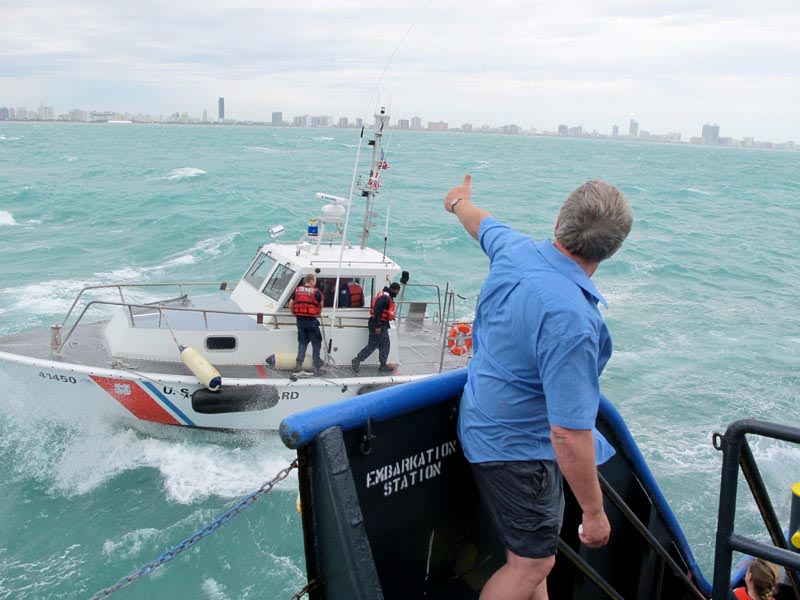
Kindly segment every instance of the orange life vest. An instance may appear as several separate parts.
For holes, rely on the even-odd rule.
[[[294,302],[292,306],[292,313],[297,316],[314,317],[318,316],[321,312],[322,308],[320,303],[316,297],[317,293],[322,293],[315,288],[304,286],[300,286],[295,289],[294,296]]]
[[[737,600],[753,600],[749,594],[748,594],[746,586],[741,586],[743,587],[735,588],[733,592]]]
[[[370,317],[375,318],[375,306],[380,298],[384,296],[388,297],[389,301],[389,308],[381,312],[380,319],[381,321],[386,322],[391,321],[395,319],[395,304],[392,295],[384,290],[374,297],[370,311]]]
[[[363,290],[361,286],[354,282],[348,283],[348,287],[350,298],[350,307],[362,307],[364,298],[363,295]]]

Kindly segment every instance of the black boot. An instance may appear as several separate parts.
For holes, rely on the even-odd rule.
[[[360,362],[357,358],[353,358],[351,362],[352,369],[354,373],[358,373],[360,368]]]

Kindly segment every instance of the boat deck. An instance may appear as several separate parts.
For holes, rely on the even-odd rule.
[[[51,352],[49,331],[42,330],[0,337],[0,351],[38,359],[102,368],[110,368],[151,373],[162,373],[170,375],[186,375],[190,373],[184,363],[136,359],[115,359],[111,354],[103,333],[106,322],[97,322],[77,326],[59,354]],[[439,372],[439,364],[444,371],[466,366],[469,356],[455,356],[447,350],[442,326],[427,319],[405,319],[397,324],[400,360],[395,373],[403,376],[424,375]],[[288,378],[291,372],[287,370],[263,365],[216,365],[222,377],[235,378]],[[352,378],[354,374],[349,364],[326,364],[324,378]],[[358,376],[363,377],[386,376],[379,372],[376,365],[362,364]],[[172,328],[189,325],[180,320],[174,324],[169,316]]]

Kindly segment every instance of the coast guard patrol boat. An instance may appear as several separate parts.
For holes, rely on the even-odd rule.
[[[80,292],[62,321],[47,331],[26,332],[0,338],[0,367],[11,375],[22,389],[33,389],[39,399],[55,399],[57,407],[76,413],[88,411],[171,425],[227,430],[275,430],[284,417],[302,410],[464,365],[471,355],[471,324],[454,320],[454,292],[448,288],[409,284],[409,275],[385,253],[367,246],[382,171],[388,168],[381,142],[389,116],[383,107],[376,114],[376,131],[367,144],[373,150],[369,174],[356,182],[348,198],[319,193],[320,213],[309,220],[307,231],[297,242],[278,243],[283,226],[270,227],[272,241],[261,246],[233,290],[224,282],[194,282],[123,284],[87,287]],[[309,273],[314,273],[325,300],[321,321],[325,370],[318,376],[311,373],[311,347],[307,350],[305,372],[293,373],[297,348],[296,320],[287,305],[293,291]],[[402,288],[397,300],[398,316],[390,331],[392,373],[378,372],[377,351],[353,374],[350,361],[368,341],[367,324],[372,298],[399,277]],[[365,205],[359,243],[351,243],[347,233],[351,207],[358,201]],[[409,287],[432,300],[410,302],[403,299]],[[157,299],[142,303],[131,302],[130,295],[144,291]],[[357,301],[351,306],[339,305],[343,287]],[[91,320],[90,315],[109,308],[113,315],[103,320]],[[95,299],[95,294],[113,292],[115,299]]]

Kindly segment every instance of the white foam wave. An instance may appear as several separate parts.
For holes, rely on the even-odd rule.
[[[175,266],[194,264],[198,261],[198,257],[208,257],[217,258],[229,252],[233,247],[232,241],[240,234],[237,232],[233,232],[222,236],[205,239],[200,241],[188,249],[186,252],[172,258],[164,263],[149,270],[165,270]]]
[[[124,559],[130,559],[138,557],[144,546],[160,533],[160,529],[150,528],[145,528],[132,531],[123,535],[116,541],[108,540],[104,543],[102,551],[104,555],[112,555],[117,554]]]
[[[333,141],[335,139],[332,137],[322,136],[318,136],[312,138],[314,141],[321,142]]]
[[[166,176],[157,177],[151,178],[154,180],[178,180],[191,178],[206,174],[207,172],[201,169],[190,167],[183,167],[171,170]]]
[[[99,415],[56,410],[46,398],[36,397],[33,391],[20,390],[8,381],[11,392],[0,407],[3,422],[0,444],[5,460],[11,460],[18,472],[45,482],[52,494],[68,497],[87,495],[124,473],[142,468],[155,470],[160,476],[164,493],[170,502],[190,504],[212,497],[235,500],[254,491],[292,461],[293,453],[284,447],[274,434],[248,438],[218,434],[211,442],[203,438],[204,432],[144,425],[141,431]],[[295,475],[281,482],[277,488],[295,491],[297,483]],[[143,543],[151,532],[141,531],[133,535]],[[149,437],[142,431],[154,432],[162,438]],[[0,373],[0,382],[7,378]]]
[[[224,585],[212,578],[207,578],[202,583],[202,590],[206,597],[212,600],[227,600],[232,597],[226,593],[226,589]]]
[[[24,138],[24,136],[8,136],[1,134],[0,135],[0,141],[16,141],[20,140]]]
[[[204,257],[216,258],[225,254],[233,249],[233,241],[239,233],[233,232],[223,236],[210,238],[200,241],[186,251],[162,264],[145,267],[124,266],[111,271],[97,273],[87,278],[66,280],[50,280],[12,288],[0,289],[0,306],[3,313],[21,313],[29,315],[64,315],[80,291],[88,286],[122,283],[147,282],[152,279],[158,279],[166,271],[174,267],[194,264]],[[145,289],[125,289],[125,299],[132,302],[143,302],[151,299]],[[107,299],[118,301],[120,297],[115,289],[92,292],[91,299]],[[109,312],[98,308],[103,315]]]
[[[443,237],[441,238],[437,238],[419,239],[414,241],[415,248],[425,250],[439,249],[450,245],[459,241],[459,238],[453,237]]]
[[[258,152],[265,153],[270,153],[270,154],[278,152],[279,151],[275,148],[258,146],[247,146],[246,149]]]
[[[79,160],[79,158],[74,156],[65,156],[64,159],[69,162],[74,162]]]
[[[680,190],[678,191],[702,195],[709,196],[713,195],[713,192],[710,192],[694,188],[680,188]]]
[[[0,226],[13,226],[18,225],[13,216],[10,212],[6,211],[0,211]]]

